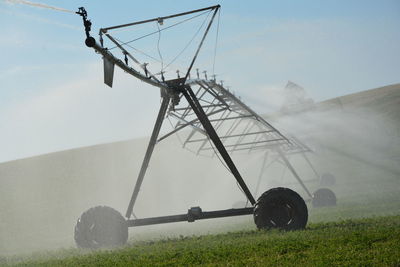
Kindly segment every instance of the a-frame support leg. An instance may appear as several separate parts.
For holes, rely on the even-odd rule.
[[[192,109],[196,114],[199,120],[222,157],[248,199],[252,205],[255,205],[255,200],[240,174],[230,156],[219,137],[207,116],[198,100],[192,90],[189,86],[185,86],[181,91],[188,102]]]
[[[277,149],[277,151],[284,162],[289,169],[292,173],[293,175],[305,191],[310,198],[314,197],[312,195],[307,188],[295,170],[284,154],[280,149]]]
[[[157,141],[158,136],[164,119],[167,111],[170,100],[170,98],[167,94],[162,96],[162,101],[156,122],[154,126],[152,134],[146,151],[137,180],[128,206],[127,211],[125,216],[129,219],[132,214],[134,205],[136,201],[142,183],[155,146]]]

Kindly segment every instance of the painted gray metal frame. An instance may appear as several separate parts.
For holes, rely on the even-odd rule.
[[[194,13],[214,8],[214,13],[188,70],[184,78],[176,84],[160,81],[145,69],[146,75],[140,73],[117,58],[106,48],[102,47],[102,37],[100,46],[89,34],[91,22],[86,19],[86,13],[79,13],[83,18],[87,37],[86,44],[102,55],[108,64],[114,64],[135,77],[147,83],[160,88],[162,99],[162,103],[153,130],[127,210],[126,217],[129,219],[133,212],[133,208],[135,203],[156,143],[188,126],[192,127],[192,133],[185,143],[202,142],[200,150],[207,150],[206,144],[209,138],[214,144],[217,151],[222,157],[251,204],[255,205],[255,200],[228,153],[240,150],[239,146],[251,145],[250,150],[260,148],[257,144],[268,142],[282,141],[287,145],[292,145],[292,141],[287,138],[255,112],[222,86],[213,81],[205,80],[187,81],[196,58],[220,5],[160,18],[162,19]],[[253,208],[246,208],[242,209],[234,209],[206,212],[193,212],[189,210],[188,214],[140,219],[128,220],[129,226],[135,226],[178,221],[193,221],[197,219],[202,219],[253,214]],[[243,119],[253,118],[269,129],[256,132],[250,132],[254,125],[250,127],[240,134],[232,134]],[[143,67],[118,41],[108,34],[108,30],[158,20],[158,18],[150,20],[101,29],[100,33],[106,35],[119,48],[136,63]],[[164,119],[167,113],[179,120],[174,130],[161,138],[157,139]],[[183,95],[190,106],[184,108],[176,108],[173,99],[178,95]],[[224,136],[219,137],[216,131],[226,120],[234,122]],[[273,133],[280,137],[269,141],[257,140],[257,135]],[[194,133],[199,131],[208,138],[200,140],[190,140]],[[300,178],[282,153],[284,160],[310,196]],[[227,140],[238,136],[240,140],[233,145],[224,145],[223,140]],[[206,105],[201,104],[204,95],[211,95],[215,98]],[[240,143],[244,136],[256,136],[253,142]],[[197,118],[187,122],[186,116],[195,114]],[[191,87],[195,83],[201,87],[194,93]],[[211,115],[220,114],[221,117],[210,119]],[[180,116],[174,113],[181,110],[185,112]],[[233,113],[237,113],[235,117],[227,117]],[[171,109],[168,113],[168,108],[171,103]],[[233,147],[228,152],[227,147]],[[283,145],[278,143],[274,146]]]
[[[171,90],[166,83],[160,81],[156,81],[148,78],[139,72],[132,68],[128,66],[119,59],[113,56],[113,54],[106,49],[101,47],[99,44],[95,43],[93,47],[96,51],[128,73],[141,80],[154,86],[159,87],[165,96],[171,95]],[[127,209],[126,216],[128,219],[132,214],[133,208],[139,192],[141,184],[144,178],[148,163],[150,160],[152,152],[157,141],[150,140],[148,149],[147,149],[138,178]],[[288,167],[292,172],[295,176],[297,180],[301,182],[302,186],[306,188],[292,166],[288,164]],[[161,120],[157,119],[153,132],[155,131],[158,124],[161,129],[162,120],[164,119],[165,113]],[[239,143],[228,151],[231,152],[243,150],[247,150],[248,148],[241,149],[236,147]],[[268,146],[258,146],[251,149],[264,149],[268,148]],[[251,197],[247,196],[250,201],[253,205],[255,201],[253,197],[250,192]],[[214,96],[221,99],[227,106],[225,99],[220,98],[219,94]],[[312,197],[311,193],[307,189],[306,191],[308,196]],[[246,183],[242,182],[244,183],[239,183],[244,191],[249,191],[242,187],[242,185]],[[161,141],[168,136],[163,136],[158,141]],[[161,106],[159,114],[161,114],[163,109]],[[153,135],[157,138],[159,133],[159,128],[157,134],[157,135]],[[281,139],[289,141],[286,137]],[[242,134],[247,135],[250,133],[248,132]],[[163,97],[163,103],[166,98],[167,97]],[[204,144],[207,139],[204,139],[203,142]],[[168,104],[170,100],[168,96]],[[164,107],[168,107],[167,103]],[[190,122],[187,126],[191,126]],[[203,150],[210,148],[202,148]],[[263,133],[262,131],[259,133]],[[183,129],[184,127],[180,128]]]
[[[206,114],[197,100],[195,95],[192,91],[190,87],[185,85],[187,78],[208,32],[218,10],[220,6],[218,5],[207,9],[214,9],[214,13],[210,21],[184,79],[176,83],[160,82],[154,75],[150,74],[150,79],[122,62],[122,61],[114,57],[111,52],[99,45],[89,34],[90,28],[86,27],[87,23],[86,12],[80,15],[83,17],[87,38],[86,42],[87,46],[94,48],[98,53],[102,54],[108,64],[115,64],[134,76],[139,79],[150,84],[161,88],[162,96],[163,100],[157,118],[142,164],[126,214],[127,219],[132,215],[133,208],[135,203],[149,163],[153,151],[166,113],[171,99],[180,93],[184,95],[187,100],[190,104],[192,109],[196,114],[199,120],[221,154],[239,184],[242,188],[251,203],[255,205],[255,200],[244,181],[217,134],[214,129]],[[141,64],[111,36],[106,31],[112,28],[116,28],[134,25],[134,23],[129,25],[123,25],[104,29],[99,32],[103,33],[127,55],[136,63]],[[201,11],[206,9],[178,14],[175,16],[188,14]],[[217,212],[213,216],[219,216],[224,214]],[[225,214],[231,216],[227,214],[238,214],[238,212],[233,212]],[[154,21],[155,19],[147,21]],[[139,23],[145,23],[145,21]]]
[[[266,150],[269,154],[274,153],[289,170],[308,196],[312,199],[312,195],[288,159],[287,156],[293,154],[301,154],[316,176],[316,179],[306,181],[315,181],[319,179],[319,175],[308,158],[305,153],[313,151],[298,139],[292,136],[288,138],[283,135],[234,95],[223,87],[212,80],[197,80],[188,81],[190,85],[200,85],[197,95],[198,101],[206,111],[212,111],[207,113],[209,118],[210,122],[214,123],[214,128],[218,129],[222,123],[232,122],[226,134],[220,134],[220,138],[224,143],[224,147],[231,153],[238,151],[250,152],[259,149]],[[160,138],[159,141],[179,131],[188,126],[194,129],[187,137],[183,144],[185,146],[196,143],[200,144],[197,153],[204,151],[208,151],[218,153],[213,146],[204,146],[209,142],[209,137],[202,129],[198,118],[191,120],[191,106],[184,108],[177,108],[167,113],[178,120],[174,130]],[[267,154],[266,152],[260,171],[254,196],[257,195],[261,181],[262,175],[266,167],[267,161]],[[234,133],[237,126],[246,120],[250,120],[259,123],[252,126],[250,122],[238,133]],[[237,142],[233,144],[227,144],[226,140],[237,138]],[[255,136],[254,140],[243,142],[246,136]],[[195,138],[194,132],[202,133],[203,138]],[[276,138],[272,139],[264,138],[269,134],[273,134]],[[231,113],[222,113],[228,109]],[[221,107],[217,112],[212,110]],[[205,97],[214,98],[211,100]],[[203,94],[200,90],[204,90]]]
[[[216,218],[228,217],[232,216],[253,215],[253,207],[235,209],[231,209],[211,211],[203,211],[198,207],[189,209],[187,214],[183,214],[167,216],[162,216],[146,218],[136,219],[127,220],[128,226],[133,227],[158,224],[178,222],[186,221],[189,222],[193,222],[197,220]]]
[[[239,99],[221,85],[219,85],[212,80],[202,80],[198,79],[187,82],[192,86],[200,85],[199,89],[204,91],[197,97],[203,108],[209,116],[211,121],[216,129],[221,128],[222,124],[227,125],[230,120],[231,125],[226,126],[227,130],[225,133],[220,133],[220,138],[223,139],[225,147],[229,148],[229,152],[244,150],[270,149],[277,146],[281,147],[285,146],[284,150],[288,150],[309,151],[303,146],[301,146],[299,142],[289,139],[281,133],[264,119],[251,109]],[[194,114],[189,106],[185,108],[177,108],[169,111],[168,115],[177,119],[178,121],[173,130],[159,139],[160,141],[188,126],[198,129],[202,125],[197,118],[193,118]],[[208,141],[208,136],[204,134],[202,139],[194,135],[193,130],[183,143],[184,146],[196,143],[200,144],[197,150],[197,153],[208,150],[212,151],[215,149],[211,146],[205,146]],[[243,128],[238,133],[239,125],[246,121],[248,122],[248,127]],[[246,136],[254,136],[254,140],[248,140],[244,142]],[[228,144],[232,139],[237,139],[237,142],[233,144]],[[215,108],[220,108],[218,112],[214,112]]]

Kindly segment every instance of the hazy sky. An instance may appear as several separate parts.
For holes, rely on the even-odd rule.
[[[169,1],[108,1],[40,0],[41,3],[76,11],[79,6],[85,6],[93,23],[94,34],[101,27],[161,16],[217,4],[222,5],[216,61],[216,74],[250,105],[260,112],[272,111],[279,103],[279,93],[289,79],[303,86],[311,97],[317,101],[377,87],[400,82],[400,1],[368,1],[364,0],[322,1],[198,1],[179,0]],[[29,6],[0,0],[0,24],[2,28],[0,43],[2,58],[0,65],[0,162],[65,149],[149,135],[159,106],[159,90],[148,86],[117,70],[113,89],[103,84],[101,58],[84,45],[84,34],[81,18],[74,14]],[[185,41],[186,35],[172,39],[178,43]],[[213,36],[207,43],[214,43]]]

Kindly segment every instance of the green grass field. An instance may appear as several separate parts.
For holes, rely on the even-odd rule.
[[[309,222],[305,230],[293,232],[271,231],[257,231],[250,215],[227,219],[206,220],[193,223],[181,223],[159,226],[152,228],[140,227],[131,229],[129,242],[125,247],[111,250],[92,251],[73,248],[72,244],[63,249],[22,254],[0,256],[0,266],[11,266],[278,266],[396,266],[400,266],[400,200],[398,175],[380,176],[360,167],[354,172],[364,173],[362,181],[351,180],[344,184],[334,186],[334,191],[340,193],[337,207],[313,208],[309,205]],[[380,177],[379,182],[375,182],[374,177]]]
[[[398,175],[382,176],[361,168],[353,170],[365,174],[362,180],[351,180],[341,185],[335,185],[333,190],[339,193],[338,206],[314,209],[309,205],[309,222],[305,230],[293,232],[269,231],[257,231],[250,215],[228,219],[204,220],[192,224],[186,223],[171,224],[153,228],[131,228],[129,244],[119,249],[95,251],[75,249],[72,244],[63,249],[37,252],[26,254],[4,255],[0,256],[0,266],[277,266],[344,266],[400,266],[400,200]],[[376,183],[374,177],[381,177]]]
[[[256,229],[251,216],[245,216],[229,219],[205,220],[191,224],[185,223],[172,224],[150,230],[142,227],[131,229],[129,242],[125,247],[111,250],[92,251],[73,248],[38,252],[30,254],[0,257],[0,265],[9,266],[200,266],[293,266],[400,266],[400,199],[397,182],[387,186],[383,183],[371,187],[369,191],[365,188],[356,195],[340,198],[337,206],[316,209],[309,206],[309,222],[305,230],[292,232],[275,231],[260,231]],[[372,193],[380,190],[380,194]]]
[[[73,249],[36,255],[31,258],[9,259],[3,258],[1,263],[6,265],[27,266],[194,266],[198,265],[207,266],[274,266],[281,265],[324,266],[342,265],[349,266],[398,266],[400,262],[400,216],[387,216],[367,219],[344,220],[339,222],[309,224],[306,230],[293,232],[269,231],[240,231],[221,234],[177,238],[152,241],[139,242],[119,249],[89,252]]]

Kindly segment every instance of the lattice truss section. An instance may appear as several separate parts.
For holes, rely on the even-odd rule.
[[[286,154],[305,152],[310,151],[308,147],[295,138],[285,136],[245,104],[231,92],[213,80],[205,80],[197,79],[188,81],[188,85],[191,86],[204,110],[228,152],[232,153],[237,152],[247,153],[268,150],[275,151],[280,150]],[[217,152],[203,127],[188,103],[182,97],[178,106],[170,106],[167,117],[170,121],[174,130],[158,139],[159,142],[171,135],[176,133],[182,143],[183,147],[197,154],[207,156],[212,156]]]

